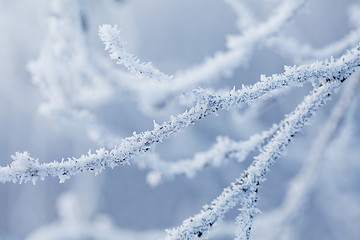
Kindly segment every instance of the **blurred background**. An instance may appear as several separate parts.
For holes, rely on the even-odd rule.
[[[122,138],[153,128],[153,120],[161,123],[189,108],[179,97],[194,88],[231,89],[256,83],[262,74],[269,75],[283,72],[284,65],[297,65],[340,55],[360,42],[360,3],[356,0],[309,0],[295,8],[290,17],[269,34],[265,34],[251,45],[231,46],[231,36],[245,36],[247,29],[254,27],[281,13],[275,11],[287,1],[273,0],[238,1],[206,0],[191,1],[141,0],[124,1],[106,0],[35,0],[12,1],[0,0],[0,140],[0,159],[2,167],[8,165],[15,152],[27,151],[41,162],[60,161],[69,157],[78,157],[92,149],[114,146]],[[49,178],[34,185],[30,183],[22,184],[5,183],[0,185],[0,239],[157,239],[166,235],[164,229],[180,225],[184,219],[197,213],[203,205],[209,203],[226,187],[239,176],[258,153],[254,152],[243,162],[229,161],[219,167],[206,167],[192,178],[177,176],[154,187],[147,183],[147,171],[134,164],[107,169],[97,176],[91,173],[81,174],[61,184],[58,179]],[[326,143],[316,168],[313,172],[314,179],[305,199],[287,223],[291,233],[281,233],[284,239],[357,239],[360,235],[360,129],[358,125],[360,118],[359,98],[355,94]],[[162,159],[169,161],[192,157],[195,153],[209,149],[215,142],[217,136],[227,136],[235,140],[245,140],[279,122],[298,105],[311,88],[309,84],[301,88],[296,88],[258,103],[238,109],[224,110],[193,125],[158,146],[156,151]],[[278,160],[260,188],[259,209],[263,212],[256,217],[252,239],[270,239],[270,232],[276,233],[283,225],[271,222],[271,214],[282,205],[291,182],[313,153],[315,140],[320,135],[340,96],[340,91],[311,121],[289,146],[286,156]],[[149,62],[167,74],[176,76],[194,69],[205,61],[235,49],[248,48],[231,69],[219,70],[222,74],[189,85],[161,99],[165,94],[142,82],[110,58],[98,34],[98,27],[103,24],[117,25],[127,50],[145,62]],[[210,239],[234,239],[234,222],[239,210],[235,209],[229,213]],[[243,8],[237,11],[234,2],[239,2]],[[145,156],[133,161],[147,161]]]

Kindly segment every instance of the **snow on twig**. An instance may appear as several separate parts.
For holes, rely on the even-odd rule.
[[[281,156],[292,139],[302,128],[309,120],[312,115],[316,112],[319,107],[323,106],[330,97],[333,92],[342,82],[336,81],[330,81],[315,88],[313,92],[305,98],[301,104],[279,124],[279,129],[269,143],[263,147],[262,151],[254,160],[250,167],[234,182],[228,187],[224,189],[220,196],[213,200],[210,205],[205,205],[200,213],[185,220],[181,226],[167,231],[168,232],[166,240],[179,239],[191,239],[195,237],[200,237],[206,234],[218,220],[221,220],[226,212],[233,208],[241,201],[243,206],[241,214],[238,218],[238,222],[240,226],[245,228],[238,231],[240,234],[238,239],[249,239],[253,216],[257,211],[256,207],[257,197],[257,193],[260,183],[264,181],[264,177],[275,160]]]
[[[101,39],[105,45],[105,50],[109,50],[111,58],[117,60],[117,63],[125,66],[129,70],[133,73],[136,73],[138,77],[143,78],[150,80],[150,79],[158,81],[168,81],[172,79],[172,76],[169,76],[161,72],[157,69],[153,67],[151,63],[140,63],[140,60],[132,54],[128,53],[124,47],[124,43],[120,41],[120,30],[115,26],[104,24],[99,27],[99,35]]]
[[[300,86],[306,82],[310,82],[315,83],[315,80],[326,81],[336,80],[343,81],[349,77],[360,65],[360,43],[357,46],[340,57],[341,58],[322,61],[318,61],[312,64],[291,67],[287,66],[284,67],[285,71],[281,74],[275,74],[267,77],[264,75],[261,76],[260,81],[248,87],[244,86],[239,90],[235,91],[234,89],[228,93],[221,92],[217,94],[224,96],[229,95],[230,98],[237,103],[243,102],[250,103],[261,97],[270,97],[274,92],[277,93],[286,89],[290,86]],[[212,96],[217,95],[214,92],[205,90],[195,90],[193,94],[194,99],[198,101],[205,101]],[[224,105],[224,107],[229,107],[229,105]]]
[[[238,210],[240,210],[240,212],[236,219],[236,223],[237,225],[235,233],[235,240],[246,240],[250,239],[250,236],[253,223],[254,216],[260,212],[260,211],[256,206],[258,198],[258,186],[252,186],[254,187],[250,188],[249,193],[242,198],[241,202],[242,208]]]
[[[72,176],[81,172],[92,171],[99,173],[107,166],[112,167],[129,163],[129,159],[137,155],[145,153],[159,143],[183,129],[207,116],[216,114],[221,109],[226,109],[235,106],[239,106],[244,103],[250,103],[260,98],[267,97],[275,91],[280,91],[288,88],[291,86],[300,86],[304,83],[311,81],[314,78],[325,78],[326,82],[331,81],[342,82],[350,76],[360,65],[360,44],[358,46],[349,51],[337,60],[319,62],[309,65],[304,65],[297,67],[286,67],[284,73],[280,74],[275,74],[269,77],[262,76],[260,82],[248,87],[243,86],[240,90],[235,90],[219,95],[210,95],[205,91],[197,94],[201,95],[202,100],[189,110],[183,113],[171,118],[171,120],[161,125],[156,124],[153,130],[143,132],[127,138],[123,139],[120,145],[110,150],[102,148],[93,153],[89,153],[78,158],[71,158],[66,161],[40,164],[26,170],[20,169],[10,166],[0,167],[0,182],[24,182],[31,181],[35,182],[39,179],[43,179],[48,176],[60,177],[61,182]]]
[[[316,184],[316,178],[315,173],[319,168],[319,164],[322,159],[323,153],[337,130],[341,121],[343,120],[351,105],[356,96],[356,91],[360,83],[360,74],[356,73],[350,78],[341,95],[339,100],[332,110],[330,115],[324,126],[312,145],[313,146],[308,157],[300,171],[290,183],[287,193],[281,206],[268,214],[269,217],[278,220],[273,222],[277,225],[276,226],[272,225],[271,229],[272,230],[266,233],[268,239],[287,239],[291,234],[292,230],[291,226],[308,200],[310,193],[314,188]]]

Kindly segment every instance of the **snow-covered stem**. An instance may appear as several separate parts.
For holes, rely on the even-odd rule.
[[[278,93],[286,89],[290,86],[302,86],[303,83],[308,82],[315,83],[315,80],[320,79],[320,81],[327,81],[336,80],[343,81],[349,77],[354,71],[360,67],[360,43],[357,46],[340,57],[341,58],[322,61],[318,61],[312,64],[291,67],[285,66],[285,71],[281,74],[275,74],[267,77],[264,75],[261,76],[260,81],[248,87],[244,86],[239,90],[235,91],[235,88],[229,93],[220,92],[219,94],[225,99],[227,95],[230,101],[235,101],[235,103],[245,102],[250,103],[260,98],[266,97],[266,98],[270,97],[272,93]],[[199,101],[203,100],[204,101],[214,96],[214,92],[205,90],[196,90],[194,93],[194,98]],[[223,105],[226,108],[234,103]]]
[[[117,63],[125,66],[129,70],[133,73],[137,74],[138,78],[144,78],[149,80],[164,81],[170,81],[172,78],[172,76],[169,76],[161,72],[157,69],[153,67],[151,63],[141,63],[139,59],[132,54],[128,53],[125,48],[124,43],[120,41],[120,30],[115,26],[104,24],[99,27],[99,35],[101,39],[105,45],[105,50],[109,50],[111,58],[117,60]]]
[[[347,81],[350,81],[346,84],[338,102],[332,111],[324,127],[317,138],[314,142],[308,158],[303,167],[296,177],[291,182],[283,204],[275,212],[280,221],[274,221],[280,225],[271,228],[273,239],[286,239],[292,231],[291,228],[292,220],[299,214],[309,195],[309,192],[313,190],[314,180],[314,173],[318,166],[325,149],[345,115],[354,99],[356,90],[360,82],[360,74],[356,73]],[[247,207],[244,206],[237,218],[238,226],[236,236],[236,240],[242,240],[249,239],[251,226],[253,222],[253,217],[257,210],[255,205],[257,200],[245,199],[245,203],[241,203]],[[253,199],[257,199],[257,191],[255,195],[250,195]]]
[[[278,126],[274,125],[270,129],[265,131],[260,134],[256,134],[252,136],[246,141],[236,141],[232,140],[227,137],[217,137],[217,142],[207,151],[196,153],[192,159],[184,159],[173,162],[165,161],[160,159],[155,156],[154,158],[144,158],[139,164],[151,169],[147,176],[147,180],[150,185],[155,186],[166,180],[169,180],[178,175],[185,175],[190,178],[194,177],[200,170],[207,166],[219,167],[225,162],[229,160],[235,160],[239,162],[243,162],[251,152],[259,148],[268,142],[278,128]]]
[[[341,83],[340,81],[330,81],[315,88],[313,92],[305,98],[301,104],[279,124],[279,129],[275,134],[268,144],[264,146],[261,152],[254,160],[248,169],[234,182],[228,187],[224,189],[220,196],[213,200],[210,205],[205,205],[199,214],[189,218],[179,227],[169,230],[167,235],[166,240],[179,239],[191,239],[195,237],[200,237],[207,233],[215,223],[223,218],[225,213],[234,207],[240,202],[245,200],[250,207],[249,212],[253,215],[257,199],[256,192],[265,175],[274,161],[282,155],[296,133],[300,131],[304,125],[317,110],[319,107],[323,106],[330,97],[333,92]],[[241,225],[251,228],[251,222],[245,222]],[[252,219],[252,217],[240,217],[241,220]],[[247,231],[246,229],[240,232]]]
[[[250,239],[251,230],[253,223],[254,216],[260,212],[259,209],[258,210],[256,206],[258,199],[258,189],[259,191],[258,185],[256,185],[251,188],[248,195],[244,196],[244,197],[241,202],[242,207],[239,214],[236,219],[237,226],[236,231],[235,240],[246,240]]]
[[[320,167],[319,164],[322,159],[323,154],[325,150],[345,116],[354,100],[357,95],[355,94],[360,83],[360,74],[356,73],[350,78],[343,91],[338,102],[333,109],[325,125],[321,130],[318,137],[317,137],[312,145],[313,146],[307,159],[297,176],[291,181],[283,203],[280,207],[269,214],[275,214],[277,219],[278,226],[272,228],[274,239],[288,239],[284,236],[291,233],[291,225],[296,217],[308,200],[310,193],[314,188],[316,184],[316,176],[314,175],[316,171]]]
[[[32,181],[35,182],[39,179],[43,179],[48,176],[59,177],[62,181],[78,173],[88,171],[93,171],[98,174],[107,166],[114,167],[119,165],[128,163],[129,159],[137,155],[145,153],[159,143],[183,129],[205,117],[216,114],[221,109],[225,109],[236,106],[240,106],[244,103],[250,103],[279,91],[284,90],[292,86],[300,86],[314,78],[324,78],[327,82],[333,80],[338,82],[342,82],[350,76],[360,65],[360,44],[337,60],[319,62],[309,65],[304,65],[297,67],[285,67],[285,72],[281,74],[275,74],[269,77],[262,76],[260,82],[248,87],[243,86],[240,90],[235,91],[235,89],[221,95],[211,95],[205,91],[196,93],[203,99],[189,110],[175,117],[171,116],[171,120],[161,125],[156,124],[153,130],[143,132],[127,138],[123,139],[121,144],[111,150],[107,150],[102,148],[93,153],[89,153],[78,158],[72,158],[67,161],[47,163],[38,165],[36,167],[25,170],[20,170],[10,166],[0,168],[0,182]]]

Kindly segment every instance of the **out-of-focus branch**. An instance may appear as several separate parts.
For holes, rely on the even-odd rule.
[[[213,166],[218,167],[228,160],[235,160],[239,162],[243,162],[251,152],[259,148],[268,142],[278,128],[278,126],[274,124],[269,130],[265,131],[260,134],[256,134],[252,136],[246,141],[236,141],[232,140],[227,137],[217,137],[217,142],[208,150],[204,152],[196,153],[192,159],[184,159],[174,162],[165,161],[157,158],[158,157],[150,158],[147,157],[138,164],[152,169],[147,176],[147,180],[150,185],[155,186],[159,184],[163,181],[171,179],[178,175],[185,175],[190,178],[195,176],[202,169],[207,166]]]
[[[359,13],[360,7],[358,4],[354,4],[349,8],[348,15],[350,21],[355,28],[352,30],[342,38],[321,48],[315,48],[308,44],[303,44],[292,38],[284,35],[286,34],[272,35],[264,41],[265,45],[271,48],[276,48],[279,52],[287,57],[292,57],[297,62],[302,64],[306,61],[312,61],[318,59],[323,59],[331,57],[329,56],[334,56],[342,52],[347,48],[360,41],[360,28],[359,21],[360,23]],[[251,9],[246,6],[244,2],[237,0],[225,0],[226,3],[233,9],[237,16],[238,20],[238,26],[239,30],[251,28],[251,26],[257,25],[259,20],[251,13]]]
[[[224,1],[235,13],[237,17],[237,25],[239,30],[243,30],[249,28],[258,24],[258,20],[254,17],[250,10],[248,6],[246,6],[246,2],[241,0],[224,0]]]
[[[50,117],[80,126],[85,129],[90,138],[102,146],[113,147],[120,142],[120,138],[109,131],[105,126],[101,125],[94,114],[92,114],[89,108],[103,103],[111,98],[114,92],[114,85],[111,81],[112,78],[106,69],[99,65],[88,49],[88,45],[86,37],[86,19],[81,10],[81,5],[78,0],[53,0],[46,3],[49,4],[49,11],[46,21],[47,25],[45,39],[38,59],[30,62],[28,68],[32,75],[32,80],[39,88],[45,100],[40,107],[40,112]]]
[[[342,51],[360,40],[360,28],[356,28],[358,29],[353,30],[346,35],[341,39],[328,45],[321,48],[315,48],[307,44],[300,44],[296,39],[278,36],[270,38],[266,43],[269,47],[276,47],[283,54],[287,56],[291,56],[294,60],[301,63],[307,60],[322,59],[341,53]]]
[[[312,61],[315,59],[322,59],[327,58],[331,56],[335,56],[343,51],[350,46],[359,42],[360,38],[360,19],[359,14],[360,6],[357,4],[353,4],[349,10],[349,18],[355,27],[356,28],[352,30],[342,38],[321,48],[315,48],[308,44],[302,44],[295,39],[290,37],[282,36],[284,35],[276,36],[272,36],[264,43],[271,48],[275,48],[287,57],[292,57],[296,61],[300,63],[304,63],[306,61]]]
[[[58,199],[58,213],[59,217],[57,221],[47,224],[32,232],[25,240],[38,240],[61,239],[90,239],[113,240],[118,240],[119,238],[129,240],[136,240],[140,239],[149,240],[156,240],[160,238],[164,235],[164,232],[159,230],[135,231],[123,229],[116,227],[110,218],[104,214],[98,214],[91,218],[85,216],[81,211],[81,206],[82,202],[77,197],[76,192],[70,191],[72,192],[66,192],[60,195]]]

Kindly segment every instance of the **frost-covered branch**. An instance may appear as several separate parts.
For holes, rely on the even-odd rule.
[[[317,110],[319,107],[323,106],[330,97],[333,92],[341,83],[338,81],[330,81],[317,87],[311,94],[307,96],[301,104],[279,124],[280,128],[258,156],[254,160],[250,167],[234,182],[228,187],[224,189],[220,196],[213,200],[210,205],[205,205],[200,213],[184,221],[180,227],[169,230],[166,240],[177,239],[191,239],[195,237],[200,237],[207,233],[215,223],[223,218],[225,213],[234,207],[245,199],[246,203],[243,207],[250,207],[241,213],[245,215],[239,217],[240,224],[248,229],[243,229],[239,232],[245,232],[245,236],[248,237],[248,232],[251,228],[251,221],[256,208],[257,194],[258,188],[269,168],[273,164],[275,160],[281,156],[296,133],[300,131],[304,125]]]
[[[312,145],[313,146],[307,159],[300,171],[290,183],[289,187],[284,200],[281,206],[268,214],[273,219],[277,219],[274,222],[276,226],[272,225],[269,229],[270,231],[266,233],[268,239],[287,239],[291,234],[291,227],[294,220],[300,213],[306,203],[309,199],[310,193],[316,185],[316,176],[315,174],[319,169],[323,154],[339,126],[340,123],[344,118],[355,98],[360,82],[360,74],[356,73],[350,78],[343,91],[338,102],[333,109],[325,125],[322,129]]]
[[[116,26],[106,25],[106,24],[99,27],[99,34],[101,39],[105,45],[105,50],[109,50],[111,58],[117,60],[117,63],[125,66],[129,70],[133,73],[136,73],[138,77],[148,79],[146,80],[166,81],[170,81],[172,78],[172,76],[169,76],[161,72],[157,69],[153,67],[151,63],[140,63],[140,60],[132,54],[128,53],[125,48],[124,43],[120,41],[120,31]]]
[[[229,95],[231,101],[251,103],[261,97],[269,98],[272,94],[281,92],[282,91],[288,89],[289,86],[300,86],[306,82],[310,82],[315,83],[316,80],[321,79],[325,81],[338,80],[343,81],[349,77],[360,65],[360,45],[357,46],[336,60],[332,58],[330,61],[318,61],[312,64],[291,67],[285,66],[285,71],[281,74],[274,74],[268,77],[264,75],[261,76],[260,81],[248,87],[244,86],[239,90],[235,91],[235,88],[228,94],[221,91],[220,95],[224,96]],[[214,91],[198,90],[194,92],[193,97],[198,101],[205,100],[214,95]],[[226,108],[229,106],[223,106]]]
[[[39,179],[43,179],[48,176],[59,177],[61,181],[81,172],[88,171],[101,172],[106,166],[113,167],[128,163],[129,159],[137,155],[145,153],[159,143],[183,129],[207,116],[216,114],[221,109],[226,109],[246,103],[250,103],[279,91],[289,88],[291,86],[300,86],[304,83],[311,81],[315,78],[325,78],[326,82],[331,81],[342,82],[350,76],[360,65],[360,44],[337,60],[319,62],[309,65],[304,65],[297,67],[286,67],[284,74],[275,74],[269,77],[262,76],[260,82],[248,87],[243,86],[240,90],[235,91],[235,89],[221,95],[212,95],[205,91],[196,93],[202,100],[189,110],[175,117],[171,117],[171,120],[161,125],[156,124],[153,130],[137,134],[131,137],[125,138],[120,145],[110,150],[102,148],[93,153],[89,153],[78,158],[72,158],[67,161],[47,163],[21,169],[10,166],[0,167],[0,181],[3,182],[24,182],[31,181],[35,182]],[[29,156],[25,156],[31,164],[33,160]]]
[[[240,212],[236,219],[236,223],[237,225],[235,233],[235,240],[246,240],[250,239],[250,236],[253,223],[254,216],[260,212],[260,211],[256,206],[258,199],[258,186],[251,186],[253,187],[249,189],[249,193],[242,198],[241,202],[241,206],[242,206],[239,210]]]
[[[152,169],[147,176],[147,180],[150,185],[155,186],[166,180],[174,178],[177,175],[185,175],[190,178],[194,177],[200,170],[207,166],[211,166],[218,167],[228,160],[235,160],[239,162],[243,162],[251,152],[266,144],[278,128],[278,126],[274,125],[269,130],[265,131],[260,134],[256,134],[252,136],[246,141],[236,141],[232,140],[227,137],[217,137],[217,141],[208,151],[196,153],[192,159],[184,159],[174,162],[165,161],[160,159],[156,156],[152,158],[146,157],[138,164]]]

